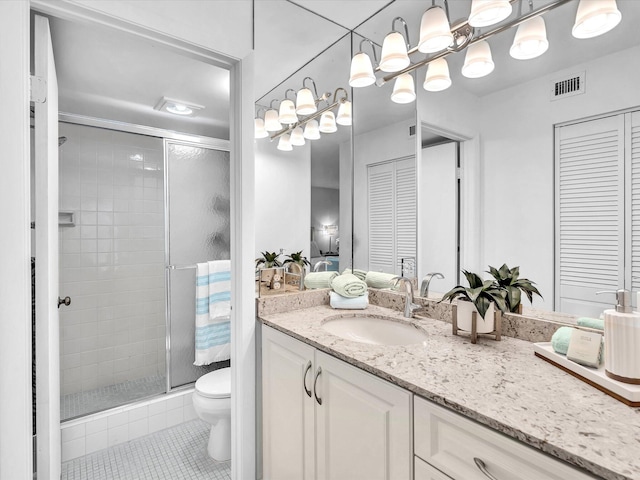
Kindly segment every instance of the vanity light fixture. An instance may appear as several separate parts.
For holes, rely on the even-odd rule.
[[[336,118],[336,123],[340,125],[347,126],[352,126],[352,106],[351,102],[347,100],[340,104],[338,111],[338,114]]]
[[[279,116],[278,111],[273,108],[273,102],[280,100],[275,99],[270,102],[269,110],[266,111],[265,116],[265,129],[269,132],[275,132],[280,130],[283,128],[281,123],[279,122],[278,117]]]
[[[277,147],[278,150],[285,151],[292,151],[293,149],[290,138],[290,134],[285,134],[280,137]]]
[[[493,25],[507,18],[512,13],[512,7],[509,0],[472,0],[471,9],[468,22],[472,27],[483,27]]]
[[[392,32],[387,35],[383,42],[381,57],[379,65],[380,70],[387,72],[396,72],[405,68],[410,64],[410,60],[408,56],[408,49],[410,45],[409,35],[407,23],[402,17],[395,17],[392,22]],[[395,29],[395,25],[396,21],[400,21],[404,25],[405,37]]]
[[[393,91],[391,96],[391,100],[396,103],[403,104],[409,103],[415,100],[416,96],[414,82],[412,75],[409,73],[405,73],[396,78]]]
[[[418,47],[418,51],[425,53],[431,53],[443,50],[452,45],[454,41],[454,37],[452,33],[448,16],[448,3],[445,2],[447,13],[442,7],[434,6],[425,11],[421,19],[420,36]]]
[[[294,102],[286,97],[289,92],[297,93],[292,89],[287,89],[285,93],[285,98],[280,104],[278,121],[282,124],[288,124],[290,125],[296,123],[298,119]]]
[[[321,133],[320,135],[318,120],[313,119],[306,123],[303,134],[305,139],[313,140],[317,140],[321,138]]]
[[[462,75],[468,78],[478,78],[483,77],[491,73],[495,67],[492,57],[490,46],[486,40],[482,40],[469,46],[466,53],[464,64],[462,68]]]
[[[351,63],[349,85],[355,88],[365,87],[375,83],[376,79],[370,57],[362,50],[363,43],[366,42],[370,43],[372,48],[374,59],[377,62],[375,47],[374,43],[370,40],[364,37],[359,44],[359,51],[352,59]]]
[[[302,127],[298,126],[299,127],[294,128],[290,136],[290,141],[292,146],[301,146],[305,145],[306,142],[304,136]]]
[[[428,64],[426,76],[423,86],[426,91],[436,92],[444,90],[450,87],[452,83],[449,73],[448,63],[445,58],[439,58]]]
[[[318,97],[316,85],[314,81],[311,77],[305,77],[303,80],[303,88],[298,91],[296,99],[296,113],[300,115],[309,115],[314,113],[317,111],[316,100],[314,100]],[[309,80],[313,83],[314,94],[310,89],[305,86],[305,81]]]
[[[205,106],[174,99],[166,97],[162,97],[157,103],[154,108],[156,110],[171,113],[176,115],[193,117],[197,115],[197,113],[205,108]]]
[[[616,0],[580,0],[577,11],[575,23],[572,29],[572,34],[575,38],[582,39],[595,37],[605,33],[617,26],[620,21],[622,16],[617,7]]]

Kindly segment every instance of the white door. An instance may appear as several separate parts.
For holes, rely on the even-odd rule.
[[[411,441],[412,434],[410,413],[412,394],[321,352],[315,351],[316,369],[321,368],[321,373],[314,392],[322,402],[316,406],[316,455],[318,480],[410,480],[413,460]]]
[[[263,325],[262,355],[263,413],[263,479],[268,480],[310,480],[314,478],[314,430],[313,365],[314,351],[312,347]]]
[[[35,205],[36,309],[36,387],[37,471],[39,479],[59,479],[61,467],[60,410],[58,284],[58,90],[48,19],[36,15],[34,22],[34,74],[46,84],[46,98],[43,103],[35,102]]]

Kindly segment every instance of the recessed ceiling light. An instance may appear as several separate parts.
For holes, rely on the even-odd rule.
[[[165,97],[162,97],[158,102],[154,108],[155,110],[168,112],[169,113],[182,116],[196,116],[199,111],[204,109],[204,106]]]

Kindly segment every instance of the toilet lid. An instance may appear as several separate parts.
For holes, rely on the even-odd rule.
[[[195,386],[196,391],[203,396],[209,398],[226,398],[230,397],[231,390],[230,367],[226,367],[206,374],[202,376],[196,381]]]

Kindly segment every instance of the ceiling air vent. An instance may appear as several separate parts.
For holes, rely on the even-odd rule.
[[[551,86],[551,100],[556,100],[567,97],[585,93],[585,72],[580,72],[582,73],[575,74],[552,81]]]

